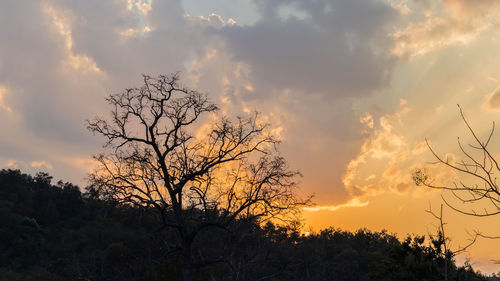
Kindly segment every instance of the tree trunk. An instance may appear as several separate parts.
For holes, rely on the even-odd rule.
[[[191,281],[193,280],[192,275],[192,264],[191,247],[190,243],[186,242],[183,242],[182,247],[182,265],[183,281]]]

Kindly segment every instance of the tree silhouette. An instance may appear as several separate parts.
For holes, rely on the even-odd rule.
[[[450,249],[451,239],[446,235],[446,231],[445,225],[448,223],[444,222],[443,213],[443,204],[440,205],[439,213],[433,211],[429,203],[429,209],[425,211],[433,216],[439,223],[437,227],[437,235],[430,235],[431,243],[435,252],[436,256],[440,258],[444,261],[444,271],[443,269],[444,280],[449,280],[449,272],[450,266],[454,265],[454,258],[458,255],[464,252],[476,242],[479,235],[479,233],[470,234],[470,238],[468,242],[465,246],[459,247],[454,250]]]
[[[106,99],[112,108],[110,119],[98,117],[88,122],[88,129],[95,134],[106,137],[105,152],[94,157],[100,165],[89,177],[91,185],[98,193],[123,203],[153,209],[164,227],[176,229],[177,241],[171,248],[181,252],[184,281],[192,280],[192,272],[195,265],[192,246],[199,233],[211,227],[226,229],[237,219],[262,220],[272,218],[286,220],[300,211],[300,207],[309,204],[310,198],[302,199],[295,195],[297,171],[290,170],[285,159],[278,154],[276,147],[280,141],[272,132],[269,125],[260,122],[258,114],[245,118],[238,117],[233,121],[219,114],[217,106],[208,100],[206,94],[180,86],[178,74],[154,77],[143,75],[144,84],[140,87],[127,89],[121,93],[111,95]]]
[[[500,171],[500,165],[489,147],[491,141],[495,130],[495,122],[492,123],[491,129],[484,140],[480,138],[465,117],[462,108],[458,105],[461,118],[474,141],[465,146],[458,136],[457,141],[462,157],[457,160],[452,160],[448,157],[442,157],[432,148],[426,139],[426,143],[430,151],[437,160],[434,164],[438,164],[443,165],[455,172],[460,176],[459,180],[450,182],[440,183],[435,181],[429,174],[426,169],[416,169],[413,173],[413,179],[417,186],[420,185],[435,189],[439,189],[450,192],[452,196],[462,205],[460,206],[441,195],[441,197],[445,204],[453,210],[462,214],[478,217],[484,217],[500,215],[500,190],[497,181],[497,176]],[[452,256],[464,251],[469,247],[474,244],[477,238],[481,237],[489,239],[500,239],[500,236],[493,236],[484,234],[478,230],[474,230],[469,236],[470,243],[465,247],[454,252],[450,252]],[[444,235],[444,230],[442,220],[442,206],[440,216],[430,212],[433,216],[441,221],[441,229],[445,246],[447,238]],[[464,209],[464,206],[471,206],[470,209]],[[465,179],[469,179],[468,183]]]
[[[463,157],[456,160],[441,156],[432,148],[426,139],[427,146],[433,155],[437,160],[435,164],[441,164],[462,176],[472,179],[472,183],[464,181],[462,178],[456,181],[449,183],[441,183],[434,181],[425,169],[417,169],[413,174],[414,182],[418,185],[423,185],[431,188],[449,191],[455,199],[470,206],[476,203],[488,203],[488,208],[484,205],[466,210],[453,204],[442,195],[444,203],[454,210],[463,214],[480,217],[497,215],[500,214],[500,190],[496,178],[500,170],[499,164],[490,150],[489,145],[495,130],[495,123],[493,122],[491,130],[484,140],[480,139],[465,117],[462,108],[458,105],[461,117],[474,141],[473,144],[464,145],[458,137],[457,139],[458,145]]]
[[[59,183],[52,185],[47,175],[39,174],[33,177],[16,170],[0,170],[0,268],[0,281],[32,280],[43,281],[84,280],[120,281],[131,280],[182,280],[181,262],[178,254],[166,255],[164,244],[166,234],[174,237],[177,230],[173,228],[165,228],[161,237],[156,231],[160,225],[151,212],[145,212],[143,207],[135,207],[128,204],[117,205],[115,200],[103,200],[90,193],[81,193],[77,187],[69,183]],[[404,241],[385,231],[375,233],[364,228],[353,233],[330,228],[304,235],[293,225],[276,224],[270,221],[263,224],[253,221],[235,219],[230,232],[220,228],[207,228],[201,233],[193,247],[196,259],[200,251],[207,257],[218,258],[222,252],[231,257],[231,264],[219,263],[199,268],[193,272],[193,279],[226,281],[285,280],[295,281],[344,280],[443,280],[448,276],[448,280],[500,280],[494,276],[488,277],[474,271],[470,264],[457,265],[447,249],[443,226],[438,226],[438,236],[408,236]],[[56,222],[46,220],[43,210],[51,200],[60,215]],[[442,214],[436,212],[436,218],[441,222]]]

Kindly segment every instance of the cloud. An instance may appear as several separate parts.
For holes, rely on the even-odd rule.
[[[100,149],[100,140],[87,132],[84,125],[85,119],[107,111],[104,97],[111,92],[117,92],[140,83],[140,73],[159,74],[182,70],[185,60],[190,56],[203,49],[197,41],[190,42],[189,26],[183,16],[182,4],[178,1],[103,1],[99,0],[79,1],[50,0],[39,2],[5,1],[0,4],[0,31],[4,36],[0,43],[0,105],[0,129],[4,135],[0,141],[0,160],[13,159],[28,171],[32,171],[31,163],[40,164],[38,159],[43,159],[52,166],[55,176],[81,183],[86,171],[79,162],[67,161],[67,157],[75,159],[88,158]],[[16,29],[10,28],[15,23]],[[148,5],[154,5],[154,10]],[[146,31],[140,33],[135,30]],[[9,111],[13,114],[4,114]]]
[[[103,73],[98,67],[93,59],[85,55],[81,54],[75,54],[73,50],[74,42],[73,44],[71,24],[67,14],[66,16],[64,11],[58,10],[55,7],[45,3],[42,6],[42,11],[48,16],[51,23],[53,27],[58,34],[64,42],[66,60],[63,61],[62,64],[64,71],[75,70],[84,72],[93,72],[99,74]],[[71,69],[66,69],[69,67]]]
[[[389,191],[400,192],[407,192],[412,184],[411,175],[411,171],[418,158],[426,149],[425,143],[421,142],[412,142],[402,134],[401,129],[410,110],[405,101],[400,103],[400,108],[396,113],[384,115],[377,119],[377,124],[373,126],[369,136],[362,145],[359,154],[350,161],[343,176],[342,181],[346,189],[349,191],[351,198],[359,198],[365,196],[375,196],[381,193]],[[372,120],[371,115],[367,114],[362,120]]]
[[[322,210],[335,211],[342,208],[364,207],[370,203],[368,201],[362,202],[361,202],[359,198],[354,198],[349,201],[345,203],[336,205],[321,206],[307,207],[303,208],[303,210],[311,212],[314,212]]]
[[[6,100],[7,92],[8,94],[7,88],[1,85],[0,86],[0,109],[1,109],[7,112],[7,113],[11,113],[12,111],[12,109],[7,105]]]
[[[100,140],[91,136],[84,128],[84,119],[109,111],[103,97],[141,84],[140,73],[153,75],[181,70],[185,85],[210,93],[210,98],[221,105],[223,112],[231,116],[244,114],[257,109],[276,127],[284,141],[281,149],[293,167],[301,170],[305,176],[302,183],[307,192],[317,193],[319,206],[340,205],[356,197],[354,185],[366,185],[359,177],[345,183],[341,180],[347,164],[355,175],[357,171],[377,189],[384,175],[396,178],[391,184],[396,189],[404,189],[401,178],[404,173],[396,168],[396,161],[403,161],[409,144],[395,129],[395,119],[388,115],[383,119],[358,112],[355,102],[381,92],[388,86],[395,68],[401,60],[390,51],[395,42],[407,39],[391,35],[392,28],[409,9],[405,1],[387,3],[374,0],[328,0],[309,1],[303,0],[253,1],[260,16],[253,23],[243,25],[214,11],[199,17],[187,16],[181,0],[150,1],[138,0],[94,0],[82,1],[48,0],[43,2],[31,1],[3,1],[0,5],[0,32],[4,35],[0,42],[0,100],[0,130],[7,133],[0,141],[0,159],[6,163],[10,159],[24,163],[36,163],[43,159],[52,166],[55,176],[82,181],[90,154],[100,151]],[[392,166],[378,173],[363,173],[362,161],[378,163],[393,158]],[[413,46],[425,32],[409,34],[412,28],[426,30],[417,23],[401,30]],[[406,54],[417,49],[402,50]]]
[[[190,66],[190,72],[194,77],[195,84],[212,93],[221,93],[217,96],[224,105],[223,110],[232,115],[256,108],[268,116],[274,126],[283,128],[281,134],[284,139],[281,149],[290,161],[291,165],[300,169],[304,176],[301,184],[307,191],[317,193],[316,201],[320,204],[342,203],[350,198],[342,182],[345,167],[357,154],[365,136],[358,112],[353,109],[353,99],[368,96],[386,87],[398,59],[387,51],[393,44],[392,37],[388,36],[392,21],[398,19],[399,11],[387,4],[377,1],[285,1],[255,1],[261,19],[252,25],[227,24],[228,20],[213,15],[209,18],[191,19],[194,23],[206,29],[208,35],[220,40],[207,40],[213,49],[196,58]]]
[[[499,86],[490,94],[487,102],[487,106],[492,109],[499,109],[500,107],[500,86]]]
[[[47,169],[51,169],[54,167],[49,163],[48,163],[44,160],[40,161],[34,161],[30,163],[30,166],[36,168],[42,168],[42,167]]]
[[[207,17],[200,16],[196,18],[195,18],[188,14],[184,17],[187,19],[195,23],[200,23],[206,27],[217,28],[221,28],[227,25],[232,26],[236,24],[236,22],[231,18],[229,18],[226,22],[220,15],[214,14],[216,13],[212,13]]]
[[[136,9],[143,15],[147,15],[152,9],[152,0],[127,0],[127,8],[128,10],[132,10]]]
[[[500,6],[500,2],[493,0],[481,0],[477,1],[465,0],[442,0],[441,3],[442,12],[434,12],[427,10],[424,20],[416,22],[411,22],[403,28],[398,28],[392,35],[395,41],[392,53],[401,57],[422,55],[435,50],[452,45],[461,44],[468,44],[483,31],[499,23]]]
[[[20,169],[24,172],[32,173],[36,173],[40,171],[41,170],[52,170],[53,166],[49,163],[44,160],[40,161],[36,161],[28,162],[21,160],[9,159],[3,160],[0,156],[0,162],[4,166],[10,169]]]
[[[408,15],[412,13],[413,11],[408,6],[407,0],[401,0],[397,1],[389,1],[390,6],[397,10],[403,15]]]
[[[450,15],[455,18],[462,18],[465,20],[477,17],[479,15],[488,16],[492,13],[498,13],[498,11],[494,11],[500,7],[500,3],[496,0],[442,0],[443,5],[447,10]]]
[[[0,128],[11,133],[0,141],[0,158],[32,163],[43,159],[52,166],[55,174],[81,181],[85,172],[80,162],[67,159],[83,159],[100,150],[100,140],[91,136],[84,128],[84,120],[98,114],[104,114],[108,109],[103,101],[105,96],[140,84],[140,73],[156,75],[181,70],[186,85],[210,93],[210,97],[222,106],[223,113],[233,116],[258,109],[279,131],[284,140],[282,150],[293,166],[301,170],[305,176],[302,183],[307,191],[318,194],[318,203],[325,205],[348,201],[351,197],[342,180],[346,165],[357,156],[366,136],[373,128],[374,118],[360,115],[354,108],[353,100],[371,96],[387,87],[398,59],[388,51],[394,43],[389,31],[406,6],[404,2],[394,5],[375,0],[331,1],[280,0],[254,2],[260,16],[253,25],[240,25],[229,17],[223,18],[215,12],[199,17],[187,16],[181,1],[98,0],[80,1],[49,0],[41,2],[8,1],[0,5],[0,30],[9,40],[0,40],[0,84],[8,86],[8,94],[2,94],[3,102],[15,113]],[[9,27],[11,22],[19,22],[15,32]],[[359,122],[362,117],[368,127]]]
[[[257,6],[262,18],[253,26],[227,26],[218,32],[225,42],[227,49],[235,60],[242,61],[249,65],[250,77],[258,87],[257,93],[270,94],[276,90],[286,87],[294,91],[300,91],[311,95],[318,94],[328,99],[366,96],[387,85],[396,60],[393,56],[384,51],[392,44],[392,39],[387,35],[390,23],[398,14],[394,8],[380,1],[363,1],[359,0],[347,1],[329,1],[323,0],[313,2],[300,0],[257,1]],[[280,14],[280,9],[292,7],[294,11],[307,15],[302,17],[290,16],[284,19]],[[266,98],[256,94],[252,97]]]
[[[1,8],[2,33],[10,39],[1,41],[1,46],[3,67],[0,71],[0,83],[8,85],[10,99],[9,106],[15,113],[20,115],[20,119],[9,118],[9,122],[17,122],[16,126],[21,127],[38,137],[67,140],[82,144],[88,140],[88,135],[83,132],[81,125],[95,97],[101,97],[102,88],[98,85],[101,78],[99,74],[91,70],[96,69],[95,62],[85,54],[75,52],[68,12],[48,2],[38,2],[22,3],[14,1],[10,1]],[[30,19],[21,22],[17,20],[20,15]],[[8,27],[13,22],[17,22],[15,31]],[[3,125],[16,127],[11,123]]]
[[[261,89],[254,81],[249,73],[249,66],[242,62],[234,63],[230,55],[222,49],[208,50],[205,55],[193,61],[190,67],[190,84],[218,95],[211,95],[222,107],[223,113],[231,116],[240,115],[245,112],[260,111],[274,128],[279,128],[283,142],[279,149],[290,162],[291,166],[300,170],[304,176],[301,181],[304,190],[308,193],[314,193],[318,195],[315,200],[319,204],[328,204],[344,202],[349,199],[341,179],[346,164],[357,155],[360,146],[364,139],[363,126],[359,121],[360,117],[353,109],[352,101],[348,99],[338,100],[325,99],[319,95],[311,95],[307,92],[289,89],[284,84],[282,89],[257,100],[250,95],[262,94]]]

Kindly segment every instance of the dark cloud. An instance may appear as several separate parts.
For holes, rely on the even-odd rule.
[[[54,124],[44,124],[45,116],[49,117],[57,112],[64,112],[65,106],[56,105],[62,94],[53,84],[58,81],[54,74],[59,67],[59,63],[64,57],[64,45],[52,27],[50,20],[43,11],[43,5],[35,2],[25,3],[18,1],[6,1],[0,10],[0,32],[6,39],[1,41],[2,65],[0,72],[0,84],[9,88],[10,106],[14,112],[20,113],[23,117],[23,121],[30,131],[37,131],[42,134],[46,132],[51,133],[59,121],[63,122],[65,118],[53,118]],[[19,20],[21,14],[23,18],[30,20]]]
[[[94,59],[102,70],[109,75],[109,79],[116,79],[112,84],[125,86],[126,81],[136,81],[139,73],[168,73],[183,69],[184,62],[193,49],[197,47],[196,40],[191,40],[193,31],[189,27],[183,16],[184,12],[180,0],[153,1],[151,10],[146,14],[142,14],[137,11],[126,10],[125,1],[112,1],[91,0],[87,1],[62,1],[61,5],[76,14],[78,19],[74,21],[73,30],[73,39],[75,43],[75,52],[86,54]],[[127,37],[122,34],[134,29],[137,34]],[[151,32],[143,32],[144,28],[148,28]]]
[[[82,1],[49,0],[45,1],[2,1],[0,5],[0,85],[3,89],[0,127],[1,133],[14,136],[0,139],[0,164],[4,165],[9,159],[25,163],[45,160],[53,166],[55,175],[80,182],[88,165],[84,160],[100,150],[100,141],[85,130],[85,119],[108,111],[104,100],[105,95],[141,84],[141,74],[158,74],[184,70],[184,64],[190,58],[204,53],[206,40],[201,40],[203,28],[185,20],[181,0],[152,1],[153,8],[146,13],[135,8],[129,9],[127,0],[111,1],[94,0]],[[11,112],[6,114],[7,106]]]
[[[97,100],[101,104],[104,96],[110,91],[119,91],[123,88],[133,86],[139,82],[141,73],[169,73],[183,68],[183,64],[190,50],[187,46],[188,33],[184,28],[183,12],[180,1],[160,1],[145,19],[140,19],[138,14],[127,9],[126,1],[63,1],[56,1],[36,2],[7,1],[2,3],[1,16],[1,33],[5,39],[0,42],[0,56],[2,64],[0,71],[0,84],[9,86],[12,98],[11,109],[21,115],[25,127],[38,136],[83,144],[91,140],[83,125],[86,118],[103,108],[95,105]],[[157,27],[150,33],[138,38],[123,38],[120,32],[141,27],[141,20]],[[85,65],[72,68],[72,64],[79,64],[70,60],[79,60],[85,64],[94,65],[100,70],[99,74],[87,69]],[[68,39],[72,45],[68,49]]]
[[[227,26],[219,32],[226,41],[229,50],[236,60],[243,60],[251,66],[251,76],[258,85],[268,85],[274,88],[290,88],[313,93],[319,93],[330,98],[365,96],[387,85],[396,60],[387,51],[393,40],[388,36],[388,24],[398,15],[394,9],[380,1],[363,1],[359,0],[347,1],[317,1],[281,0],[279,1],[256,1],[263,18],[252,26]],[[291,6],[296,10],[309,16],[302,19],[293,16],[283,19],[279,14],[279,9],[286,6]]]

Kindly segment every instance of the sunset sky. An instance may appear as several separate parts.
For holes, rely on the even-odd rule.
[[[141,83],[141,74],[159,75],[180,71],[184,85],[205,92],[230,116],[243,115],[258,109],[284,140],[280,149],[292,166],[302,171],[301,194],[314,194],[315,207],[304,210],[305,229],[317,230],[330,226],[351,230],[365,227],[374,230],[386,229],[403,237],[408,233],[423,234],[435,232],[436,221],[424,211],[430,207],[438,211],[443,193],[415,186],[410,176],[414,168],[427,167],[441,178],[453,178],[454,173],[428,164],[434,160],[425,143],[426,137],[439,154],[458,158],[457,135],[467,142],[470,138],[460,116],[457,104],[461,105],[469,121],[481,137],[488,133],[492,121],[500,121],[500,0],[242,0],[97,0],[75,1],[60,0],[26,1],[7,0],[0,2],[0,168],[17,168],[30,173],[45,171],[59,179],[85,186],[85,177],[92,167],[91,156],[101,150],[102,139],[95,137],[85,129],[85,119],[108,112],[104,97]],[[500,235],[500,216],[482,219],[463,216],[445,207],[445,217],[453,248],[467,244],[467,231],[478,229],[489,235]],[[482,239],[460,260],[470,256],[473,265],[487,272],[500,271],[500,265],[492,263],[491,259],[500,259],[500,242]],[[492,144],[492,149],[500,159],[500,127]]]

